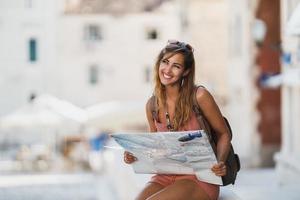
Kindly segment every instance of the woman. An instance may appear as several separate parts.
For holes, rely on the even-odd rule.
[[[154,94],[157,98],[158,110],[158,114],[157,118],[152,117],[150,99],[147,103],[146,108],[147,117],[151,132],[200,130],[201,128],[192,109],[194,95],[205,116],[217,134],[218,139],[217,150],[217,157],[218,163],[212,166],[211,170],[218,176],[224,176],[226,173],[226,167],[224,163],[227,157],[230,146],[230,140],[228,130],[221,113],[211,94],[204,87],[195,87],[194,79],[195,73],[195,63],[192,46],[183,42],[175,41],[168,41],[167,45],[161,51],[157,59],[155,67],[155,85]],[[195,175],[169,175],[159,174],[153,176],[149,182],[137,197],[137,200],[162,200],[169,199],[176,200],[214,200],[218,199],[220,186],[199,181]],[[124,152],[124,159],[125,163],[130,164],[138,159],[129,152]]]

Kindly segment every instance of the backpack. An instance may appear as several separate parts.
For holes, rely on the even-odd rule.
[[[230,148],[227,159],[225,162],[226,168],[226,175],[222,177],[223,186],[229,185],[230,184],[234,184],[236,179],[237,174],[240,169],[240,162],[239,157],[234,151],[232,144],[230,142]],[[195,92],[194,91],[193,106],[193,110],[196,115],[198,122],[207,134],[211,145],[216,155],[216,145],[218,141],[218,139],[214,130],[211,126],[208,121],[205,117],[200,107],[197,102],[196,97],[196,92]],[[230,125],[226,117],[223,116],[226,125],[229,131],[230,136],[230,140],[232,140],[232,130]],[[197,92],[198,87],[196,87]],[[204,86],[199,86],[202,87]]]
[[[240,169],[240,162],[239,157],[234,151],[232,144],[230,144],[230,150],[228,154],[227,160],[225,161],[226,169],[226,175],[222,177],[223,186],[229,185],[230,184],[234,184],[236,179],[237,174]],[[206,132],[210,142],[216,156],[216,145],[218,141],[217,137],[215,132],[204,115],[196,100],[196,92],[195,92],[193,100],[193,111],[196,115],[199,124],[204,130]],[[158,118],[157,111],[157,101],[155,96],[153,95],[150,99],[150,109],[152,114],[152,118],[155,120],[159,119]],[[228,128],[230,135],[230,139],[232,139],[232,130],[229,123],[227,119],[223,116],[225,122]]]

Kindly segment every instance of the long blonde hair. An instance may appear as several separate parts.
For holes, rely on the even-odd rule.
[[[176,103],[175,112],[173,123],[173,129],[178,130],[182,126],[187,123],[191,115],[192,111],[193,100],[193,96],[195,84],[195,62],[194,57],[193,50],[191,46],[182,42],[177,41],[176,43],[168,43],[161,51],[158,56],[155,64],[154,79],[155,84],[154,93],[157,99],[158,103],[158,109],[162,109],[166,103],[166,97],[165,86],[161,82],[159,76],[159,67],[162,60],[166,54],[170,54],[170,57],[178,53],[182,54],[184,57],[184,70],[189,70],[189,73],[183,77],[181,88],[180,86],[179,96]]]

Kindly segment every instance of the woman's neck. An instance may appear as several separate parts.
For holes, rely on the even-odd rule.
[[[179,95],[179,87],[177,86],[170,86],[165,88],[166,90],[165,89],[166,93],[166,99],[167,101],[170,100],[175,102],[177,98]]]

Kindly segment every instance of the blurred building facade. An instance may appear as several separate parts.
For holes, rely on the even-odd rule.
[[[229,59],[228,68],[228,77],[227,79],[229,87],[228,98],[228,104],[229,116],[232,122],[234,132],[233,143],[236,147],[242,160],[242,166],[249,167],[259,166],[261,161],[261,139],[257,128],[260,115],[256,107],[259,96],[259,92],[255,82],[259,73],[255,62],[256,50],[254,44],[254,39],[252,34],[253,24],[255,20],[255,13],[258,5],[258,1],[238,1],[230,0],[227,1],[229,8],[228,30],[229,34],[228,55]]]
[[[0,102],[1,107],[0,115],[6,114],[19,107],[33,98],[37,94],[48,90],[57,84],[55,70],[57,66],[56,49],[56,35],[57,29],[56,24],[59,14],[59,10],[56,6],[55,1],[33,1],[29,0],[19,1],[5,1],[0,1],[0,39],[1,43],[0,52],[0,72],[1,70],[0,85],[1,95]]]
[[[176,39],[188,41],[195,49],[195,55],[197,66],[197,83],[205,85],[213,94],[225,115],[229,118],[234,132],[233,143],[242,160],[243,166],[259,166],[261,159],[261,151],[262,139],[258,129],[260,115],[257,104],[260,95],[256,82],[259,72],[255,62],[255,54],[256,50],[252,33],[252,26],[254,22],[259,0],[236,1],[232,0],[157,0],[137,1],[131,0],[121,1],[99,0],[71,0],[61,1],[47,0],[42,2],[37,0],[2,0],[0,4],[0,40],[3,45],[0,48],[0,71],[2,75],[0,79],[1,96],[0,101],[0,116],[9,112],[30,100],[34,96],[46,92],[70,101],[78,106],[86,106],[101,102],[114,100],[129,101],[133,100],[144,101],[152,94],[152,70],[156,56],[168,39]]]
[[[299,184],[300,160],[300,136],[299,131],[300,127],[299,123],[300,115],[300,109],[299,105],[300,99],[300,58],[299,54],[300,50],[300,0],[287,0],[285,1],[281,1],[281,7],[282,9],[281,16],[282,52],[282,66],[281,70],[282,74],[282,115],[283,113],[282,122],[282,141],[280,153],[276,154],[276,166],[281,184]]]
[[[65,87],[59,95],[70,95],[65,97],[81,105],[90,105],[100,101],[123,100],[129,101],[136,100],[144,101],[151,95],[152,87],[152,71],[156,57],[161,49],[169,38],[176,38],[180,37],[177,9],[176,4],[161,5],[161,4],[154,5],[150,8],[141,6],[146,4],[135,4],[135,1],[81,1],[77,9],[73,6],[71,10],[67,3],[65,12],[59,23],[59,29],[61,33],[58,38],[60,46],[58,51],[61,62],[62,75],[61,80],[69,80],[60,87]],[[64,41],[69,41],[67,46]],[[152,11],[144,11],[149,8]],[[73,75],[69,77],[71,70]],[[91,6],[89,2],[95,3]],[[74,84],[78,87],[73,88]],[[71,36],[69,32],[73,33]]]
[[[1,1],[0,25],[2,46],[0,50],[1,74],[1,88],[1,116],[25,103],[33,97],[46,92],[70,101],[79,106],[85,106],[100,102],[115,100],[138,100],[143,101],[151,95],[152,69],[156,56],[169,38],[180,38],[180,30],[176,4],[162,1],[148,1],[138,4],[134,1],[120,1],[116,2],[108,1],[46,1],[42,2],[33,0],[15,1],[6,1]]]
[[[235,147],[239,153],[244,167],[260,166],[263,159],[261,155],[262,146],[261,137],[259,133],[258,126],[260,115],[257,105],[259,98],[259,90],[256,84],[256,81],[259,75],[259,70],[255,62],[256,52],[255,42],[252,33],[252,29],[259,1],[206,0],[199,1],[195,0],[183,0],[177,2],[181,5],[181,35],[183,39],[187,39],[195,47],[196,71],[196,78],[197,84],[201,84],[208,88],[212,93],[225,116],[229,117],[234,133],[233,142]]]
[[[281,44],[280,21],[280,0],[260,0],[257,6],[256,15],[256,26],[259,20],[264,25],[265,29],[264,38],[255,41],[257,49],[256,58],[256,63],[259,70],[259,75],[257,79],[257,86],[259,90],[259,98],[257,104],[257,109],[260,114],[260,119],[258,125],[258,129],[261,140],[261,166],[268,167],[274,166],[275,163],[273,157],[274,153],[280,151],[281,135],[281,91],[280,87],[274,87],[263,84],[263,77],[269,76],[273,76],[280,73],[280,69],[281,65],[280,61],[281,53]]]
[[[183,36],[189,38],[195,46],[195,54],[197,65],[197,82],[206,86],[213,94],[224,115],[228,117],[234,132],[233,143],[241,158],[244,167],[259,166],[262,160],[261,153],[261,139],[258,129],[258,125],[260,118],[260,113],[256,106],[259,99],[259,91],[256,84],[256,80],[259,74],[259,70],[255,62],[256,51],[255,42],[252,33],[252,29],[255,18],[256,11],[259,1],[240,1],[222,0],[204,1],[188,0],[186,23],[187,31],[183,32]]]

